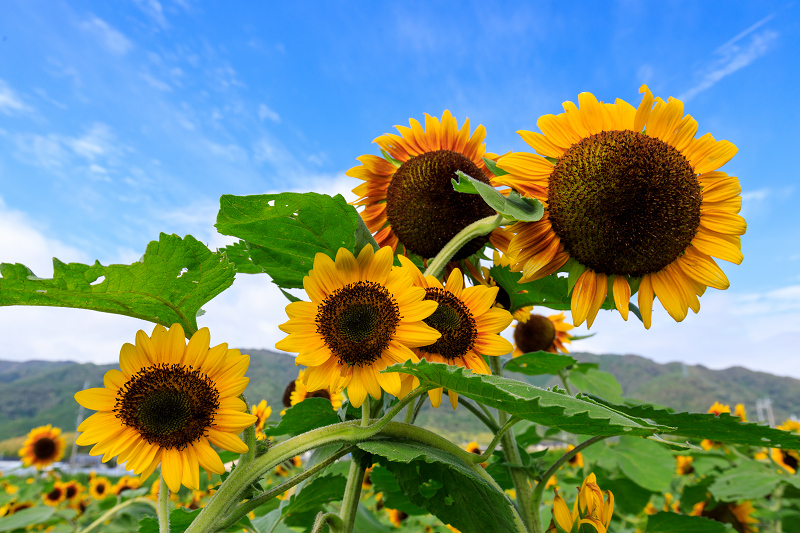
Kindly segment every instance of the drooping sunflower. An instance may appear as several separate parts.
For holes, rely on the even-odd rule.
[[[56,481],[52,489],[42,494],[42,499],[46,505],[55,507],[66,499],[66,492],[62,482]]]
[[[65,440],[61,433],[61,429],[48,424],[48,425],[35,428],[29,432],[23,446],[18,452],[24,466],[28,467],[33,466],[40,469],[60,460],[63,456],[65,448]]]
[[[199,489],[199,466],[212,473],[223,474],[224,467],[216,451],[211,448],[211,443],[221,448],[239,453],[246,453],[248,448],[237,436],[243,429],[255,423],[256,417],[247,412],[244,402],[236,397],[244,391],[249,380],[244,375],[249,364],[249,356],[240,354],[239,350],[229,350],[226,343],[209,348],[210,334],[208,328],[202,328],[193,335],[187,346],[183,328],[177,323],[168,330],[158,324],[149,338],[143,331],[137,332],[135,345],[124,344],[120,353],[120,370],[112,369],[104,375],[104,388],[89,389],[76,393],[75,398],[83,406],[98,412],[85,420],[77,429],[83,432],[76,442],[81,445],[96,444],[89,453],[93,455],[103,454],[103,462],[119,454],[118,461],[145,480],[160,464],[163,477],[170,490],[176,493],[182,484],[191,489]]]
[[[312,398],[317,397],[329,400],[334,411],[338,411],[342,404],[344,397],[341,392],[332,391],[327,388],[320,389],[315,391],[309,391],[307,386],[303,381],[305,370],[301,369],[298,373],[298,377],[285,391],[284,396],[288,393],[288,403],[287,407],[296,405],[307,398]]]
[[[638,109],[619,99],[613,104],[602,104],[590,93],[579,94],[579,106],[565,101],[565,114],[541,116],[537,124],[544,134],[527,131],[517,132],[541,155],[514,153],[499,158],[498,166],[509,174],[493,178],[493,184],[508,185],[547,204],[546,212],[541,221],[518,223],[509,229],[515,234],[506,250],[515,270],[523,272],[522,282],[539,279],[560,270],[572,259],[571,273],[580,273],[572,292],[571,309],[575,325],[591,324],[608,295],[627,321],[630,295],[638,289],[638,303],[646,329],[650,327],[654,295],[677,322],[683,320],[690,309],[699,312],[699,297],[707,287],[726,289],[730,284],[713,257],[736,263],[742,262],[740,236],[746,232],[746,223],[739,213],[741,206],[741,188],[737,179],[717,170],[734,156],[738,148],[728,141],[716,141],[709,133],[695,139],[698,122],[684,112],[684,103],[671,97],[667,102],[653,96],[644,84],[639,91],[646,93]]]
[[[564,344],[571,343],[572,335],[568,332],[575,327],[565,321],[565,313],[546,316],[530,313],[527,319],[516,324],[514,331],[514,346],[513,357],[537,351],[544,351],[552,353],[569,353]]]
[[[94,499],[101,500],[107,497],[108,495],[113,493],[113,486],[109,480],[105,477],[99,476],[90,480],[89,492]]]
[[[447,364],[466,367],[479,374],[492,374],[482,355],[498,356],[510,353],[513,348],[510,342],[499,335],[511,322],[513,316],[507,311],[493,306],[498,289],[479,285],[465,288],[462,273],[458,268],[453,269],[444,286],[433,276],[424,277],[412,261],[401,255],[398,260],[413,274],[415,286],[425,288],[425,300],[436,302],[439,306],[424,322],[442,334],[435,342],[415,349],[420,358],[433,362],[442,362]],[[439,408],[444,388],[437,388],[428,392],[432,406]],[[451,406],[455,409],[458,403],[458,393],[448,391]]]
[[[417,362],[418,358],[410,348],[432,344],[440,337],[439,332],[423,323],[437,308],[436,302],[424,300],[426,290],[414,286],[407,268],[392,267],[393,254],[391,247],[383,247],[377,253],[367,244],[356,258],[342,247],[334,260],[322,253],[316,255],[313,268],[302,282],[311,302],[300,301],[291,303],[285,308],[290,320],[278,327],[289,335],[275,345],[277,349],[299,353],[294,363],[309,366],[302,378],[309,392],[325,388],[338,392],[346,388],[348,397],[353,406],[360,407],[369,393],[375,399],[380,398],[382,389],[396,396],[401,394],[401,379],[398,373],[378,373],[388,366],[410,360]]]
[[[266,400],[263,398],[259,404],[251,406],[252,414],[257,417],[256,426],[256,436],[258,440],[265,440],[266,436],[263,430],[265,424],[272,412],[272,408],[268,406]]]
[[[353,204],[366,207],[360,214],[379,245],[416,254],[424,258],[434,257],[448,241],[467,225],[495,213],[478,195],[467,195],[454,191],[451,181],[459,170],[477,180],[489,183],[492,174],[486,167],[482,157],[493,159],[497,155],[485,153],[485,127],[479,126],[471,136],[468,118],[460,130],[449,111],[445,111],[441,119],[425,114],[425,129],[416,119],[410,119],[410,127],[396,126],[401,135],[386,134],[374,140],[389,157],[385,158],[372,155],[364,155],[357,158],[362,164],[347,170],[346,175],[365,181],[352,191],[360,197]],[[453,259],[463,259],[478,251],[491,237],[477,237],[463,246]]]

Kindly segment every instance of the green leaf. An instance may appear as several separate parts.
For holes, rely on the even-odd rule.
[[[615,511],[632,515],[638,515],[645,507],[653,493],[644,489],[639,485],[624,476],[613,478],[608,477],[604,470],[600,468],[593,467],[593,471],[597,476],[597,484],[603,491],[610,490],[614,496],[615,504]]]
[[[286,525],[292,527],[305,527],[310,528],[318,512],[324,510],[324,505],[334,501],[341,501],[344,494],[347,481],[345,477],[340,475],[327,475],[316,478],[307,484],[299,494],[292,496],[288,504],[282,510],[282,515]]]
[[[613,404],[604,400],[597,398],[599,402],[627,415],[651,420],[656,423],[677,428],[669,433],[673,435],[697,439],[707,439],[720,442],[755,446],[780,447],[787,449],[800,449],[800,434],[771,428],[769,426],[752,423],[742,423],[739,418],[725,412],[718,416],[708,413],[690,413],[686,412],[674,413],[666,409],[661,409],[648,405],[633,406]]]
[[[568,355],[551,353],[543,351],[538,351],[524,354],[513,358],[505,364],[505,370],[530,375],[556,374],[564,368],[577,362],[574,358]]]
[[[54,513],[54,509],[49,507],[37,506],[21,510],[9,516],[0,517],[0,532],[12,531],[18,529],[26,528],[27,526],[39,524],[46,522]]]
[[[485,157],[481,157],[487,167],[494,176],[501,176],[509,174],[508,172],[498,167],[496,162],[492,160]]]
[[[373,484],[373,489],[375,493],[381,493],[383,502],[386,507],[399,510],[411,515],[420,515],[427,514],[427,510],[412,503],[410,499],[404,494],[397,481],[390,471],[376,464],[370,474],[370,479]]]
[[[483,533],[490,531],[497,533],[516,531],[509,501],[487,481],[481,477],[460,459],[443,451],[414,442],[402,441],[377,440],[358,443],[360,448],[374,455],[375,459],[393,474],[402,490],[415,505],[425,508],[444,522],[452,525],[465,533]]]
[[[259,274],[264,272],[262,268],[254,263],[251,259],[247,244],[244,240],[239,240],[238,242],[219,249],[218,252],[224,253],[228,260],[235,265],[236,272],[240,273],[255,274]]]
[[[377,253],[380,247],[372,234],[359,214],[358,217],[358,224],[355,233],[355,250],[360,250],[369,243],[373,248]]]
[[[488,184],[475,179],[460,171],[456,171],[459,180],[451,179],[454,189],[458,192],[473,194],[479,194],[487,204],[500,214],[521,221],[537,221],[541,219],[544,213],[543,205],[538,200],[530,198],[524,198],[515,191],[511,190],[507,197]]]
[[[613,375],[609,373],[595,369],[587,369],[587,372],[581,372],[571,373],[568,379],[576,388],[582,392],[603,398],[611,402],[618,403],[622,402],[622,388]]]
[[[277,426],[265,430],[265,434],[269,436],[290,435],[298,435],[317,428],[340,422],[336,412],[331,407],[330,401],[324,398],[307,398],[301,402],[287,409],[280,422]]]
[[[612,449],[620,469],[625,476],[641,487],[653,492],[664,492],[669,491],[675,470],[675,460],[672,453],[657,443],[641,438],[622,437],[619,444]]]
[[[729,469],[721,475],[710,485],[709,490],[716,499],[722,501],[734,501],[746,499],[758,499],[772,493],[776,486],[781,482],[782,478],[776,471],[753,461],[745,461],[737,467]]]
[[[376,514],[369,510],[366,506],[359,502],[353,530],[353,533],[392,533],[395,529],[386,526],[378,521]]]
[[[220,200],[221,207],[217,219],[216,227],[220,233],[245,239],[251,260],[272,278],[273,282],[283,288],[301,288],[303,278],[312,269],[314,257],[317,253],[324,253],[333,258],[341,247],[354,251],[356,231],[358,227],[358,215],[354,207],[348,205],[340,194],[335,197],[314,193],[282,193],[247,196],[223,195]]]
[[[200,513],[201,509],[189,511],[182,508],[178,508],[172,510],[169,514],[170,533],[183,533],[193,521],[196,516]],[[139,521],[139,526],[138,533],[159,533],[159,525],[157,517],[148,515],[143,517]]]
[[[665,512],[661,511],[653,515],[649,516],[645,533],[674,533],[678,532],[685,533],[733,533],[733,529],[725,524],[703,517],[676,514],[671,512]]]
[[[389,367],[383,372],[399,372],[414,375],[424,383],[442,387],[489,406],[537,423],[577,434],[594,435],[615,435],[648,436],[656,432],[662,432],[671,428],[651,424],[643,420],[627,416],[585,397],[572,397],[561,391],[545,390],[523,382],[491,375],[474,374],[463,367],[449,366],[442,363],[428,363],[425,359],[416,364],[410,361]]]
[[[231,285],[235,275],[235,269],[223,253],[214,253],[190,235],[183,238],[162,233],[158,241],[150,242],[141,260],[131,265],[115,265],[103,266],[97,261],[92,266],[75,263],[66,264],[54,258],[54,275],[52,279],[39,279],[26,267],[19,264],[0,264],[0,306],[19,305],[49,306],[87,309],[128,316],[168,326],[180,323],[189,337],[197,331],[196,317],[202,306]]]

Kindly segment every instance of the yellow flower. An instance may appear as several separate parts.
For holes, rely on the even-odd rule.
[[[729,405],[719,403],[715,401],[713,405],[708,409],[707,413],[713,414],[718,418],[722,413],[726,413],[730,414],[731,410]],[[717,441],[713,441],[708,439],[703,439],[701,442],[701,447],[705,450],[709,450],[717,448],[723,447],[722,443]]]
[[[422,322],[436,310],[437,302],[425,301],[425,289],[414,287],[408,268],[392,267],[393,253],[390,247],[381,248],[376,254],[368,244],[361,251],[357,259],[348,251],[341,247],[334,261],[322,252],[316,255],[313,268],[302,282],[311,302],[300,301],[291,303],[285,308],[290,320],[279,327],[289,335],[275,345],[277,349],[299,353],[294,362],[309,367],[302,378],[310,392],[325,388],[338,392],[345,388],[352,406],[361,407],[368,393],[375,399],[380,398],[382,389],[396,396],[401,395],[402,386],[400,374],[379,372],[388,366],[408,360],[418,362],[418,357],[410,348],[429,345],[440,337],[439,332]]]
[[[556,489],[553,507],[553,524],[559,533],[569,533],[573,531],[573,527],[581,528],[584,524],[591,526],[598,533],[607,533],[614,507],[614,497],[610,491],[606,491],[606,499],[596,483],[596,476],[592,473],[582,483],[571,513],[566,503]]]
[[[480,456],[483,453],[479,445],[476,441],[472,441],[466,445],[465,449],[467,452],[475,454]],[[485,462],[483,462],[478,464],[484,468],[486,468],[489,464]]]
[[[564,312],[558,314],[546,316],[530,313],[524,321],[520,321],[515,325],[514,334],[514,348],[513,357],[537,351],[546,351],[552,353],[570,353],[563,345],[571,343],[572,336],[568,332],[575,327],[566,321]]]
[[[243,429],[255,423],[256,417],[246,412],[245,403],[237,397],[244,391],[249,380],[244,375],[249,364],[249,356],[240,354],[238,350],[229,350],[225,343],[209,348],[210,335],[208,328],[203,328],[193,335],[187,346],[183,328],[177,323],[168,330],[157,324],[150,338],[142,331],[137,332],[136,345],[124,344],[120,353],[121,371],[113,369],[104,374],[104,388],[89,389],[76,393],[75,398],[83,407],[99,411],[85,420],[77,429],[83,432],[76,442],[80,445],[96,444],[89,453],[95,455],[103,454],[103,462],[117,455],[118,461],[146,480],[160,464],[163,477],[170,490],[176,493],[182,485],[193,490],[199,488],[199,466],[219,475],[224,472],[223,464],[211,445],[243,454],[249,449],[237,436]]]
[[[257,417],[256,426],[256,436],[258,440],[265,440],[266,436],[263,430],[265,424],[272,412],[272,408],[268,406],[266,400],[262,399],[259,404],[251,406],[252,414]]]
[[[491,273],[489,268],[481,266],[480,271],[468,260],[463,262],[465,268],[475,281],[487,287],[498,287],[498,292],[493,306],[503,309],[509,310],[511,305],[510,297],[506,290],[497,285],[496,281],[492,278]],[[526,306],[516,310],[512,315],[518,322],[523,323],[529,319],[533,306]],[[507,256],[501,256],[496,249],[493,252],[493,259],[494,265],[509,266],[509,261]],[[505,239],[510,241],[510,238]]]
[[[717,141],[709,134],[695,139],[698,123],[689,115],[683,116],[684,103],[671,97],[668,102],[653,97],[646,85],[641,87],[644,97],[638,109],[619,99],[613,104],[602,104],[590,93],[579,94],[579,107],[571,102],[564,103],[565,114],[541,116],[537,124],[544,134],[520,130],[521,137],[540,154],[512,153],[499,158],[498,166],[509,174],[492,178],[492,184],[509,186],[546,204],[546,214],[540,221],[518,223],[508,229],[515,234],[506,251],[514,270],[523,272],[522,282],[543,278],[562,269],[571,260],[571,272],[581,272],[572,291],[571,310],[575,325],[592,324],[607,295],[627,321],[630,295],[638,289],[640,309],[645,327],[650,328],[654,295],[676,321],[683,321],[689,309],[699,312],[699,298],[707,287],[726,289],[730,282],[711,256],[739,264],[742,260],[740,237],[746,230],[746,223],[740,215],[741,188],[737,179],[717,170],[735,155],[737,148],[729,141]]]
[[[29,432],[23,446],[18,452],[21,458],[23,465],[27,467],[34,466],[38,469],[42,468],[60,460],[63,456],[65,447],[65,439],[61,435],[61,429],[52,427],[49,423],[48,425],[35,428]]]
[[[118,481],[113,490],[115,494],[119,495],[128,490],[132,490],[140,488],[143,482],[138,478],[129,476],[122,476]]]
[[[84,486],[76,480],[69,480],[63,484],[63,488],[65,493],[65,499],[73,503],[77,501],[82,499],[82,495],[84,490]]]
[[[89,493],[94,499],[101,500],[105,498],[110,494],[113,493],[113,486],[106,477],[94,477],[90,482]]]
[[[298,378],[293,382],[293,386],[289,398],[289,405],[293,406],[301,402],[306,398],[317,397],[324,398],[330,401],[334,411],[338,411],[342,404],[344,398],[341,392],[333,392],[326,388],[321,389],[311,392],[308,389],[306,385],[303,381],[303,376],[305,371],[301,369],[298,374]]]
[[[482,356],[500,356],[510,353],[513,348],[509,341],[498,335],[513,321],[509,311],[493,307],[498,288],[491,288],[480,285],[465,288],[462,273],[458,268],[453,269],[444,286],[433,276],[424,277],[417,267],[406,257],[399,256],[400,263],[411,272],[415,286],[425,288],[425,301],[437,302],[438,307],[424,322],[442,335],[433,343],[418,347],[415,351],[420,357],[432,362],[441,362],[451,365],[462,366],[480,374],[491,374],[491,370]],[[440,407],[443,388],[437,388],[428,392],[433,407]],[[448,391],[451,406],[456,409],[458,401],[458,393]]]
[[[584,465],[583,456],[579,451],[567,461],[567,464],[572,467],[583,468]],[[569,452],[576,447],[571,444],[567,446],[567,452]]]
[[[772,459],[791,474],[796,473],[800,464],[800,453],[795,450],[785,450],[777,448],[772,448],[770,454]]]
[[[693,460],[693,456],[681,455],[676,455],[676,475],[688,475],[694,472],[694,468],[692,464]]]
[[[401,135],[387,134],[374,140],[389,157],[385,158],[367,154],[358,158],[362,165],[347,170],[346,175],[365,181],[352,191],[360,197],[353,204],[366,207],[360,214],[379,245],[416,254],[424,258],[434,257],[452,237],[469,224],[496,213],[477,195],[466,195],[454,191],[451,181],[458,169],[477,180],[489,183],[491,175],[481,157],[496,158],[495,154],[485,154],[484,140],[486,133],[484,126],[479,126],[471,137],[468,118],[460,131],[449,111],[445,111],[441,120],[426,114],[425,129],[414,119],[410,120],[411,128],[396,126]],[[491,237],[477,237],[468,243],[454,256],[454,260],[463,259],[478,251]]]
[[[404,521],[408,518],[408,514],[402,511],[394,509],[387,509],[390,522],[397,528],[401,527],[403,521]]]
[[[51,490],[43,494],[42,497],[43,500],[46,505],[55,507],[60,503],[66,499],[66,492],[64,489],[63,483],[57,481]]]
[[[707,502],[700,502],[693,507],[692,515],[706,517],[721,523],[732,525],[737,532],[744,533],[757,533],[759,529],[755,526],[760,522],[752,516],[754,509],[750,501],[745,501],[739,504],[722,502],[712,509],[707,509]]]
[[[738,416],[740,418],[741,422],[747,422],[746,410],[743,404],[736,404],[734,412],[734,416]]]

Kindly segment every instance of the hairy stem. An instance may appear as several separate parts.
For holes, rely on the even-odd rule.
[[[334,513],[327,513],[319,512],[314,523],[311,533],[322,533],[322,532],[327,524],[329,526],[332,533],[341,533],[343,524],[341,518]]]
[[[467,226],[452,238],[440,251],[433,260],[429,263],[424,275],[431,275],[437,278],[441,277],[444,271],[445,266],[458,251],[468,242],[477,237],[485,235],[489,233],[504,223],[505,219],[502,215],[498,214],[483,218]]]
[[[157,513],[159,524],[159,533],[170,533],[169,516],[169,489],[164,479],[163,472],[159,472],[159,487]]]
[[[351,533],[353,529],[365,473],[365,467],[355,457],[351,456],[351,461],[344,495],[340,512],[340,516],[342,520],[342,533]],[[362,419],[361,426],[366,428],[369,424],[370,418],[370,397],[367,395],[362,406]]]
[[[490,429],[492,433],[497,433],[500,429],[495,420],[486,416],[482,411],[477,408],[470,402],[463,397],[459,397],[459,404],[462,405],[474,415]]]

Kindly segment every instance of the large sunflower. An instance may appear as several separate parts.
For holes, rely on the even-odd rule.
[[[729,141],[716,141],[709,133],[696,139],[697,121],[683,113],[683,102],[670,97],[668,102],[653,97],[647,86],[640,87],[645,95],[638,109],[619,99],[613,104],[602,104],[590,93],[579,94],[580,109],[573,102],[564,103],[565,113],[540,117],[537,124],[544,134],[520,130],[522,138],[540,154],[514,153],[501,157],[497,165],[510,174],[493,178],[493,184],[508,185],[547,204],[547,211],[540,221],[515,224],[507,252],[515,270],[523,272],[522,282],[540,279],[561,269],[571,260],[570,272],[579,274],[572,293],[571,307],[574,324],[592,323],[609,292],[622,317],[627,320],[630,295],[638,289],[638,301],[645,327],[650,328],[653,297],[657,297],[676,322],[684,319],[689,309],[699,312],[699,296],[709,287],[726,290],[729,281],[711,256],[739,264],[742,260],[740,237],[746,230],[746,223],[740,215],[741,188],[737,179],[717,170],[735,155],[737,148]]]
[[[434,343],[416,348],[417,355],[432,362],[443,362],[447,364],[466,367],[479,374],[492,374],[482,355],[497,356],[509,354],[513,349],[510,342],[499,335],[512,321],[512,315],[507,311],[493,306],[499,288],[480,285],[465,288],[462,273],[458,268],[453,269],[444,287],[434,276],[424,277],[410,259],[400,255],[399,260],[413,275],[416,286],[425,288],[426,300],[437,302],[438,306],[433,314],[424,321],[442,335]],[[440,407],[443,388],[437,388],[428,392],[433,407]],[[448,390],[451,406],[456,409],[458,401],[458,394]]]
[[[63,456],[65,447],[65,439],[61,435],[61,429],[52,427],[49,423],[48,425],[35,428],[29,432],[23,446],[18,452],[24,467],[35,466],[38,470],[60,460]]]
[[[525,320],[517,322],[514,331],[514,344],[513,358],[524,354],[539,351],[546,351],[552,353],[569,353],[564,344],[571,343],[572,336],[568,333],[575,327],[565,321],[564,313],[546,316],[529,313]]]
[[[416,119],[410,119],[410,127],[396,126],[401,135],[386,134],[374,140],[389,157],[385,158],[366,154],[358,158],[362,165],[347,170],[346,175],[365,181],[352,191],[360,197],[354,204],[366,206],[361,215],[380,246],[390,246],[396,251],[399,245],[407,251],[425,258],[434,257],[450,239],[469,224],[495,213],[478,195],[466,195],[454,191],[451,181],[459,170],[476,179],[488,183],[491,175],[481,157],[496,158],[496,154],[486,154],[484,140],[487,131],[480,125],[471,136],[468,118],[460,130],[449,111],[445,111],[441,120],[426,114],[425,129]],[[476,252],[489,240],[489,236],[474,238],[454,256],[453,260],[462,259]]]
[[[75,398],[83,406],[98,412],[85,420],[77,429],[83,432],[76,442],[81,445],[96,444],[89,453],[95,455],[104,454],[103,462],[119,454],[118,461],[146,480],[160,463],[163,477],[170,490],[177,492],[182,484],[191,489],[199,489],[199,465],[212,473],[223,474],[224,466],[210,444],[242,454],[249,449],[236,435],[256,421],[256,417],[246,412],[246,405],[237,396],[243,392],[249,380],[244,375],[249,364],[249,356],[240,354],[239,350],[229,350],[226,342],[209,349],[210,334],[208,328],[203,328],[193,335],[187,346],[183,329],[178,323],[168,330],[157,324],[150,338],[142,331],[137,332],[136,345],[124,344],[120,353],[120,370],[112,369],[104,375],[104,388],[89,389],[76,393]]]
[[[428,345],[440,338],[439,332],[423,323],[437,308],[436,302],[424,300],[426,290],[414,286],[407,268],[392,267],[393,256],[391,247],[381,248],[377,253],[367,244],[356,258],[344,248],[339,249],[335,261],[323,253],[316,254],[313,268],[302,282],[311,302],[297,301],[285,307],[290,320],[278,327],[289,335],[275,345],[277,349],[298,353],[295,363],[308,366],[302,379],[310,392],[325,388],[338,392],[345,388],[353,406],[360,407],[368,394],[380,399],[382,389],[396,396],[401,394],[401,376],[396,373],[378,373],[388,366],[411,359],[417,363],[418,358],[410,348]]]

